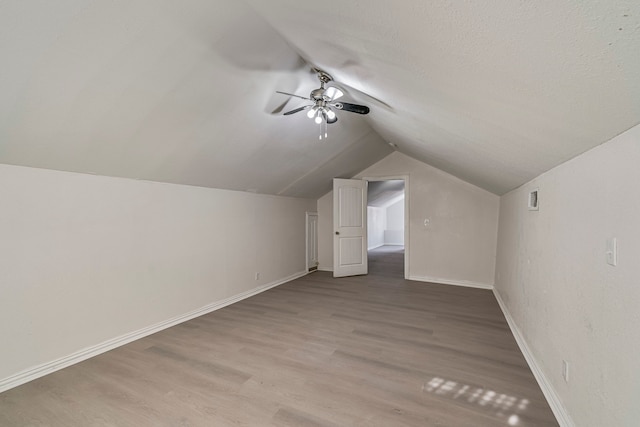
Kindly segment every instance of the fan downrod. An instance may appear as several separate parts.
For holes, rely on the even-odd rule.
[[[320,88],[313,90],[310,95],[310,98],[316,102],[326,100],[324,97],[325,88],[325,84],[334,80],[331,75],[323,71],[316,68],[312,68],[315,71],[320,82]]]

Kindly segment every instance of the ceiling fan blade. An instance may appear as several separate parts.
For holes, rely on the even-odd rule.
[[[308,100],[311,98],[301,96],[299,95],[289,93],[280,91],[276,91],[276,93],[282,94],[299,98],[306,100]]]
[[[309,106],[305,106],[289,111],[284,113],[283,115],[289,115],[294,114],[303,110],[307,109],[311,107],[311,105],[307,105]]]
[[[366,98],[365,102],[374,103],[383,108],[390,111],[394,111],[393,107],[380,99],[366,93],[354,87],[341,82],[339,85],[346,93],[351,95],[355,95],[356,100],[357,100],[363,97]]]
[[[336,108],[345,111],[361,114],[368,114],[370,111],[369,107],[362,105],[347,103],[343,102],[339,102],[334,105],[332,104]]]
[[[280,113],[281,113],[284,108],[288,103],[288,100],[285,100],[285,101],[281,103],[274,109],[269,113],[272,115],[276,115]]]

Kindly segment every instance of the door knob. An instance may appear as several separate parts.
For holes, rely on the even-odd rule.
[[[337,231],[334,233],[337,235],[341,234]]]

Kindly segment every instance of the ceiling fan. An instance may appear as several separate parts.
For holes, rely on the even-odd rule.
[[[276,91],[276,93],[282,94],[299,98],[312,102],[312,104],[297,108],[284,113],[284,115],[291,115],[304,110],[308,110],[307,115],[310,119],[314,119],[316,124],[334,124],[338,119],[335,110],[339,110],[362,114],[367,114],[371,111],[367,106],[343,102],[336,102],[337,99],[341,98],[344,94],[341,90],[334,86],[325,87],[325,85],[334,80],[329,74],[321,70],[314,69],[320,82],[320,88],[312,90],[309,97],[307,97],[280,91]],[[323,139],[321,134],[320,139]]]

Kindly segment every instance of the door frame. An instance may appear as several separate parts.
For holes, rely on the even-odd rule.
[[[316,254],[318,254],[318,212],[311,212],[307,211],[305,215],[305,270],[307,274],[311,271],[308,270],[312,267],[316,267],[316,270],[320,265],[310,266],[309,263],[309,222],[310,224],[309,218],[315,215],[316,221]]]
[[[404,278],[408,280],[410,268],[409,263],[410,236],[409,227],[409,223],[410,217],[409,212],[410,204],[409,175],[394,175],[388,176],[368,176],[362,177],[363,180],[370,181],[377,181],[400,180],[404,180],[404,252]]]

